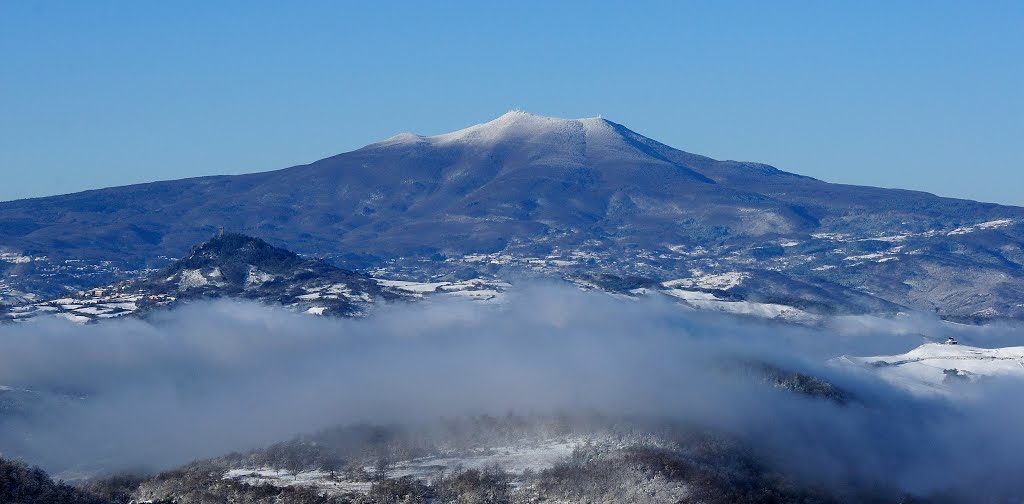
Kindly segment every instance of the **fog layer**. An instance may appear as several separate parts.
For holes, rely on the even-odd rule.
[[[335,424],[357,422],[418,422],[462,414],[573,411],[664,417],[706,426],[740,439],[794,475],[827,485],[891,484],[917,494],[950,491],[1003,495],[1024,491],[1016,473],[1024,464],[1024,388],[1021,382],[992,380],[968,400],[922,399],[892,387],[866,373],[825,364],[839,354],[867,355],[904,352],[922,343],[921,332],[940,339],[951,334],[973,344],[1022,344],[1022,331],[1011,327],[973,328],[924,319],[840,318],[814,329],[682,311],[678,305],[653,299],[635,301],[544,284],[521,287],[500,308],[453,300],[387,306],[360,320],[324,319],[257,305],[226,301],[195,304],[140,320],[118,320],[84,327],[54,319],[0,327],[0,383],[40,400],[41,406],[0,418],[0,455],[20,457],[55,471],[167,468],[199,458],[257,446]],[[777,389],[744,373],[730,373],[728,363],[756,361],[825,378],[859,399],[847,405]]]

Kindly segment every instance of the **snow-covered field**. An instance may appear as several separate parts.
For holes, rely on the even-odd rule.
[[[512,287],[511,284],[498,280],[492,280],[480,278],[454,282],[443,281],[439,282],[420,282],[399,280],[381,279],[376,280],[379,285],[394,289],[417,298],[432,295],[443,295],[465,297],[477,301],[500,302],[504,299],[504,291]]]
[[[80,323],[88,322],[93,320],[117,318],[133,314],[139,309],[139,303],[146,297],[146,301],[154,305],[167,305],[175,299],[171,296],[157,295],[146,296],[135,292],[119,292],[111,288],[100,288],[80,292],[74,295],[17,306],[10,309],[8,316],[11,320],[23,320],[42,315],[53,315]]]
[[[794,322],[810,323],[820,319],[817,315],[812,314],[791,306],[772,303],[762,303],[746,301],[733,301],[722,299],[711,293],[699,291],[674,288],[669,288],[662,291],[666,295],[673,297],[696,309],[712,311],[770,319],[776,319]]]
[[[717,274],[704,273],[696,269],[691,277],[672,280],[664,282],[662,285],[667,288],[676,288],[680,287],[689,288],[719,289],[726,290],[740,285],[744,279],[750,277],[748,273],[734,271]]]

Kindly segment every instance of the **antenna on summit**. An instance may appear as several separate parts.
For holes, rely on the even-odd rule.
[[[225,233],[225,229],[224,226],[219,226],[217,236],[219,237],[223,237]]]

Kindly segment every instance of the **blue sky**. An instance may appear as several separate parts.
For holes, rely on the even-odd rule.
[[[488,120],[514,108],[560,117],[603,116],[674,147],[719,158],[757,161],[831,181],[926,190],[937,194],[1024,205],[1024,2],[424,2],[52,2],[13,0],[0,2],[0,201],[161,179],[270,170],[308,162],[406,131],[432,135]]]

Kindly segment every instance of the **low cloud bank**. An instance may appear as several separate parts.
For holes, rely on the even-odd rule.
[[[361,320],[322,319],[231,300],[194,304],[144,320],[121,320],[82,327],[54,319],[0,327],[0,385],[60,398],[55,406],[33,409],[29,416],[9,415],[0,419],[0,455],[17,456],[55,471],[162,468],[284,439],[298,433],[347,422],[417,422],[464,414],[585,410],[609,414],[659,416],[709,426],[740,438],[785,469],[825,485],[891,485],[916,493],[953,492],[996,497],[1024,493],[1018,473],[1024,462],[1024,384],[1015,381],[986,383],[984,392],[966,401],[914,398],[866,374],[826,365],[827,359],[841,354],[868,355],[905,352],[923,342],[920,332],[939,339],[949,335],[980,346],[1024,344],[1024,331],[1013,327],[966,327],[925,319],[839,318],[820,328],[805,328],[683,311],[677,305],[657,300],[630,301],[543,283],[518,288],[501,308],[451,300],[388,306]],[[722,363],[758,361],[824,378],[862,399],[846,406],[769,387],[741,373],[724,373]]]

